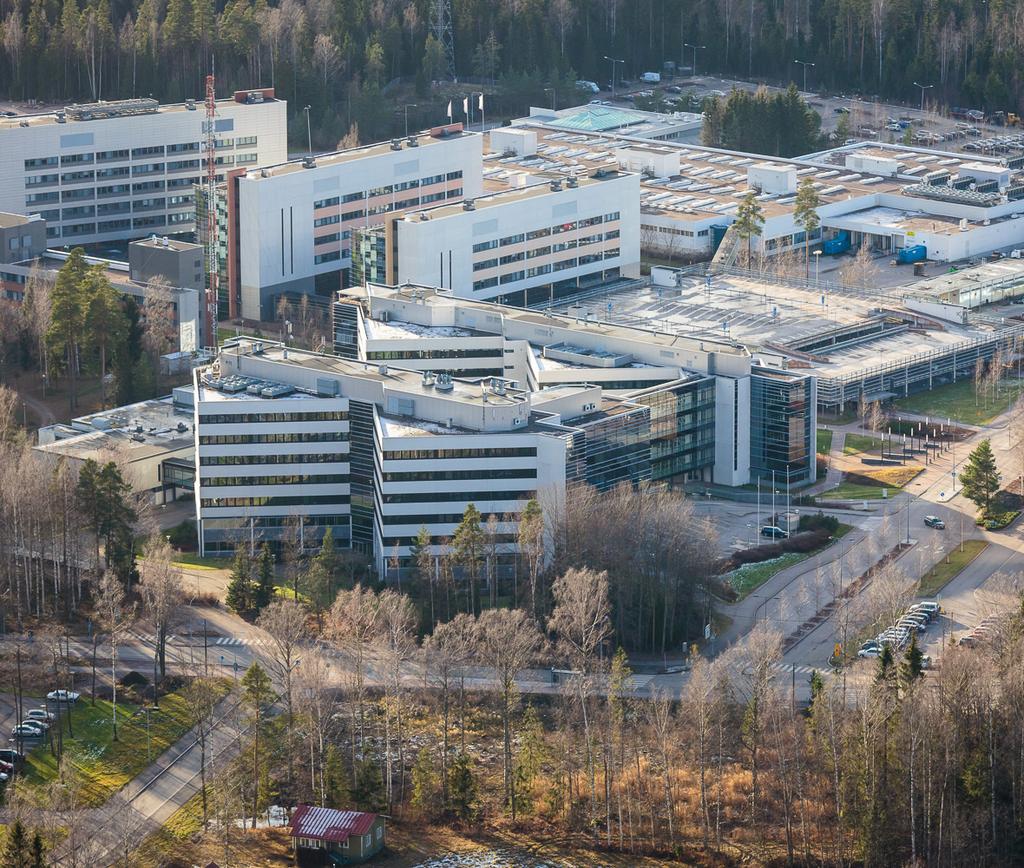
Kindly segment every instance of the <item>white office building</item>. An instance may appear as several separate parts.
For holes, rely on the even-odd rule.
[[[352,231],[382,224],[387,213],[481,195],[481,135],[464,131],[461,124],[452,124],[402,139],[276,164],[231,173],[221,195],[227,236],[221,273],[227,284],[228,316],[256,320],[274,318],[276,300],[283,295],[317,293],[328,297],[343,286],[344,274],[350,267]]]
[[[503,184],[492,180],[485,195],[471,201],[415,211],[389,219],[385,227],[386,282],[392,284],[428,284],[451,290],[457,296],[476,299],[499,299],[517,303],[531,303],[574,292],[600,282],[640,275],[640,175],[614,170],[596,170],[586,174],[564,177],[510,173]]]
[[[205,178],[204,149],[206,116],[203,101],[163,105],[148,98],[68,106],[57,112],[0,118],[0,211],[42,215],[47,222],[49,242],[54,246],[131,239],[150,234],[186,233],[195,230],[194,185]],[[230,99],[217,100],[215,124],[218,172],[237,167],[279,162],[287,158],[287,102],[275,98],[273,89],[236,92]]]

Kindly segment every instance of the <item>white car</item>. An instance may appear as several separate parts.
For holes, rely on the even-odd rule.
[[[54,702],[61,702],[74,703],[78,701],[81,695],[78,692],[59,689],[50,692],[46,695],[48,700]]]
[[[4,772],[0,772],[0,783],[4,783],[9,779],[9,775],[8,774]]]
[[[863,659],[876,658],[880,657],[882,652],[880,647],[875,647],[863,648],[858,651],[858,657]]]
[[[54,720],[57,716],[52,712],[50,712],[43,708],[38,708],[27,711],[26,713],[26,717],[32,720],[36,720],[47,723]]]
[[[50,729],[50,723],[32,719],[26,719],[21,722],[22,726],[32,727],[37,729],[44,734]]]

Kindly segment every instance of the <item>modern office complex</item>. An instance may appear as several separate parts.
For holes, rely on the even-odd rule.
[[[225,183],[218,190],[222,248],[219,252],[223,314],[253,320],[274,318],[276,300],[284,295],[317,293],[329,297],[344,284],[345,276],[352,263],[352,231],[382,224],[388,213],[479,196],[481,189],[481,137],[454,124],[402,139],[284,162],[262,161],[259,168],[230,170]]]
[[[731,339],[707,335],[688,337],[659,330],[656,322],[634,319],[635,325],[607,322],[599,305],[553,314],[504,305],[464,300],[447,291],[423,286],[369,286],[342,291],[334,305],[334,349],[338,357],[403,366],[437,377],[504,377],[536,397],[560,388],[599,388],[602,394],[645,407],[650,415],[647,442],[649,469],[646,478],[670,483],[700,480],[731,486],[742,484],[772,468],[752,452],[753,427],[774,425],[780,413],[800,422],[787,422],[789,476],[795,484],[813,479],[815,409],[813,381],[804,371],[777,371],[794,391],[802,383],[805,400],[801,403],[787,390],[761,390],[755,380],[776,373],[770,368],[754,364],[749,350]],[[765,432],[760,443],[774,436]],[[755,417],[755,395],[760,407]]]
[[[153,233],[183,233],[195,230],[194,185],[203,178],[205,107],[193,100],[174,105],[161,105],[154,99],[145,98],[69,106],[57,112],[0,119],[0,211],[41,215],[47,220],[49,241],[55,246],[130,239]],[[232,167],[276,163],[287,157],[286,102],[275,98],[273,89],[236,92],[232,98],[216,101],[217,164],[224,172]]]
[[[489,185],[486,194],[474,200],[390,215],[383,227],[371,233],[384,238],[375,246],[369,237],[361,239],[363,262],[360,275],[380,275],[379,252],[384,251],[384,281],[389,284],[434,284],[465,298],[496,299],[519,305],[552,298],[620,277],[640,276],[639,175],[603,168],[582,176],[514,174],[503,185]]]

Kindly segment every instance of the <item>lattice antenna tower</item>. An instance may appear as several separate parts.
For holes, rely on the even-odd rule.
[[[431,0],[431,13],[433,34],[443,48],[447,66],[447,76],[449,80],[456,81],[455,68],[454,43],[451,0]]]
[[[212,71],[206,78],[205,156],[206,160],[206,212],[207,268],[208,278],[206,296],[206,314],[205,319],[209,346],[217,347],[217,334],[219,285],[218,276],[216,184],[216,122],[215,75]]]

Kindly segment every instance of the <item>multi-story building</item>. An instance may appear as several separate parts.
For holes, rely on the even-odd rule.
[[[816,475],[815,420],[813,408],[817,406],[816,383],[814,376],[779,369],[753,366],[751,381],[751,474],[756,477],[795,484],[802,484],[814,480]]]
[[[256,320],[273,318],[276,299],[288,294],[320,294],[328,297],[344,285],[345,275],[352,265],[352,231],[382,224],[387,213],[479,196],[482,182],[481,135],[464,131],[459,123],[401,139],[275,164],[265,160],[259,168],[233,170],[219,191],[218,211],[223,214],[224,244],[221,280],[226,295],[227,316]]]
[[[749,482],[752,464],[752,428],[768,423],[781,399],[796,412],[797,403],[773,391],[758,392],[758,400],[770,411],[754,417],[752,408],[754,371],[771,375],[772,369],[752,366],[752,355],[738,342],[708,335],[685,337],[648,328],[597,321],[590,314],[569,316],[459,298],[450,292],[419,286],[388,287],[371,284],[342,291],[333,307],[335,354],[346,358],[397,365],[433,375],[476,377],[501,376],[541,398],[555,388],[590,388],[647,409],[645,440],[648,451],[646,478],[668,482],[702,480],[732,486]],[[802,425],[790,428],[794,450],[799,444],[813,456],[814,402],[798,406]],[[813,389],[806,374],[779,371],[788,381]]]
[[[494,299],[520,304],[546,300],[604,281],[640,275],[639,175],[603,169],[579,176],[515,175],[512,186],[487,193],[478,199],[390,216],[384,226],[385,280],[392,285],[411,283],[437,285],[465,298]]]
[[[0,211],[41,215],[47,220],[50,243],[72,245],[137,238],[152,233],[187,233],[195,230],[193,188],[205,175],[203,164],[206,116],[201,100],[163,106],[151,98],[73,105],[56,112],[0,119]],[[216,101],[217,163],[221,173],[233,167],[277,163],[287,158],[287,127],[286,102],[275,98],[273,89],[236,92],[232,98]]]

